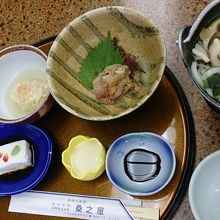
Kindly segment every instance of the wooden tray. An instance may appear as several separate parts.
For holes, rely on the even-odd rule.
[[[54,143],[52,163],[48,172],[44,179],[39,183],[35,189],[39,190],[98,196],[111,197],[126,199],[134,199],[143,200],[145,206],[160,208],[160,219],[170,219],[178,205],[188,185],[194,163],[195,151],[195,137],[193,120],[187,100],[180,85],[167,66],[164,75],[158,88],[151,98],[142,106],[130,114],[121,118],[109,121],[100,122],[83,120],[68,113],[57,104],[53,108],[47,115],[35,124],[44,129],[51,135]],[[95,180],[88,182],[79,181],[72,178],[61,163],[61,153],[67,146],[69,141],[72,137],[80,134],[98,138],[107,148],[116,139],[120,136],[132,132],[140,132],[147,131],[154,132],[161,135],[169,141],[173,146],[175,150],[177,161],[176,171],[173,179],[164,190],[154,195],[146,197],[134,197],[121,192],[114,187],[108,179],[106,173]],[[10,199],[10,197],[0,198],[0,215],[6,219],[22,219],[54,219],[54,217],[11,213],[7,212]],[[35,44],[44,52],[48,53],[54,38],[50,38],[45,41]],[[62,220],[67,218],[58,218]]]

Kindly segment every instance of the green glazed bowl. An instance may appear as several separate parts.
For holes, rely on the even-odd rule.
[[[162,77],[165,68],[166,54],[165,44],[161,35],[155,24],[142,14],[132,9],[115,6],[95,9],[84,14],[74,20],[63,29],[54,42],[49,53],[47,64],[47,77],[51,93],[55,100],[66,110],[72,114],[85,119],[99,121],[108,120],[118,118],[131,112],[143,104],[153,93],[156,89]],[[95,48],[100,42],[102,38],[107,36],[109,31],[111,34],[112,38],[117,38],[119,47],[123,48],[126,53],[135,57],[137,62],[144,74],[141,86],[137,82],[133,89],[127,93],[119,97],[114,104],[107,105],[99,103],[96,99],[93,91],[86,88],[80,83],[78,73],[83,59],[85,58],[91,48]]]

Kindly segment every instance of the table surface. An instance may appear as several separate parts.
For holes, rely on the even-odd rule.
[[[196,134],[196,144],[197,146],[195,167],[205,157],[215,151],[220,149],[220,118],[211,110],[195,87],[183,64],[178,47],[176,43],[179,31],[186,26],[191,24],[206,5],[212,1],[208,0],[188,0],[186,1],[180,0],[100,0],[39,0],[1,0],[0,5],[0,50],[15,44],[31,44],[45,38],[58,34],[68,23],[81,14],[91,9],[103,6],[117,5],[129,7],[138,10],[154,21],[161,31],[165,40],[167,49],[167,64],[173,72],[181,85],[186,95],[193,115]],[[172,219],[177,220],[194,220],[189,204],[188,192],[186,192],[184,197]]]

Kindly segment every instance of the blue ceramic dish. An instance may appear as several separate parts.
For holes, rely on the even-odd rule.
[[[32,167],[23,170],[0,176],[0,196],[7,196],[20,193],[31,189],[39,183],[45,175],[48,169],[51,160],[52,152],[52,143],[50,138],[47,133],[36,127],[31,125],[5,125],[1,124],[0,127],[0,145],[6,144],[12,142],[24,139],[33,145],[34,154],[35,160],[35,165]]]
[[[109,178],[112,183],[120,190],[128,194],[138,196],[145,196],[154,194],[160,191],[169,183],[173,176],[175,171],[176,165],[176,161],[175,154],[171,145],[162,137],[156,134],[148,132],[141,133],[133,133],[125,135],[117,139],[110,147],[107,153],[106,160],[106,171]]]

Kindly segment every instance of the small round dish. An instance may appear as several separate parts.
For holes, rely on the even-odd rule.
[[[175,171],[176,165],[176,161],[175,154],[173,150],[171,145],[162,137],[156,134],[148,132],[143,132],[141,133],[132,133],[122,136],[113,142],[109,149],[107,153],[106,160],[106,171],[109,178],[112,183],[120,190],[128,194],[136,196],[145,196],[154,194],[160,191],[169,183],[173,176]]]
[[[15,45],[6,48],[0,51],[0,67],[1,71],[0,76],[0,123],[9,124],[13,124],[18,123],[22,124],[27,123],[31,123],[39,119],[47,113],[51,108],[54,102],[53,98],[50,94],[47,84],[46,73],[46,65],[47,57],[44,52],[36,47],[29,45]]]
[[[0,146],[5,144],[23,139],[30,143],[33,147],[35,163],[33,167],[0,176],[0,196],[7,196],[20,193],[28,190],[33,188],[40,182],[45,175],[48,169],[51,160],[52,152],[52,143],[50,138],[47,133],[36,127],[31,125],[0,125]]]
[[[196,220],[210,220],[219,219],[220,214],[220,210],[219,206],[220,202],[220,175],[219,171],[220,157],[220,150],[211,154],[201,161],[194,171],[190,181],[189,188],[189,200],[191,209]]]

